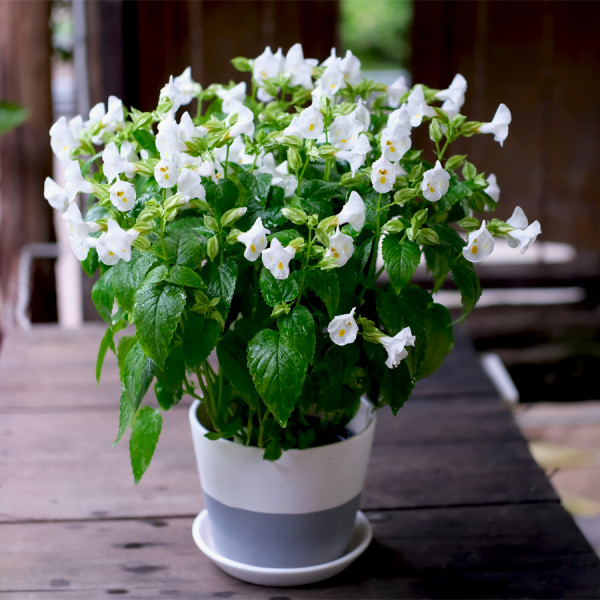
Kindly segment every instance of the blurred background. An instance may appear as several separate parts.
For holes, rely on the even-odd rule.
[[[305,56],[324,60],[334,45],[340,54],[351,48],[371,77],[388,83],[404,72],[406,79],[445,89],[459,72],[470,84],[463,112],[476,121],[490,121],[500,101],[508,105],[514,117],[503,149],[486,135],[465,141],[456,151],[467,153],[480,170],[495,174],[502,192],[497,217],[506,219],[519,204],[530,220],[540,220],[543,234],[523,258],[498,250],[478,269],[485,292],[479,307],[462,326],[500,379],[505,365],[510,376],[500,391],[507,400],[519,401],[516,416],[541,464],[545,466],[569,507],[582,518],[600,514],[600,395],[596,375],[600,367],[600,210],[598,178],[600,149],[600,37],[597,33],[600,11],[599,2],[517,1],[305,0],[301,1],[173,0],[164,2],[143,0],[0,0],[0,102],[13,102],[29,111],[23,125],[0,136],[0,333],[49,321],[70,328],[98,318],[89,298],[90,284],[65,243],[62,223],[57,222],[42,194],[44,178],[55,173],[47,132],[57,117],[88,113],[90,107],[113,94],[143,111],[154,108],[162,84],[191,64],[194,79],[204,85],[242,79],[228,61],[235,56],[257,57],[267,45],[286,51],[295,41],[303,43]],[[439,300],[456,307],[457,297],[450,282]],[[600,539],[598,524],[591,535]]]

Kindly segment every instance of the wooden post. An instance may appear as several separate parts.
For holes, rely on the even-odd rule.
[[[53,237],[52,212],[43,196],[44,177],[51,175],[51,153],[48,134],[52,121],[50,75],[50,34],[49,30],[50,2],[46,0],[27,2],[0,0],[0,99],[21,104],[29,109],[29,118],[24,125],[0,138],[0,282],[1,300],[0,329],[8,329],[14,324],[14,309],[17,291],[17,268],[20,249],[25,243],[50,241]],[[52,303],[54,296],[54,278],[51,265],[44,277],[37,280],[33,309],[43,321],[49,312],[43,308]]]

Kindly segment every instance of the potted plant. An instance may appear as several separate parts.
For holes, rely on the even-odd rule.
[[[97,377],[108,349],[117,354],[122,384],[117,442],[129,429],[132,470],[137,483],[150,463],[160,433],[163,416],[186,395],[194,399],[190,415],[214,541],[226,559],[262,566],[299,567],[335,560],[350,542],[374,428],[373,410],[387,405],[397,414],[417,381],[435,371],[454,344],[449,311],[431,297],[450,274],[461,293],[465,316],[475,305],[482,291],[473,265],[490,255],[496,237],[505,237],[523,253],[541,231],[537,220],[530,225],[519,207],[507,222],[473,216],[495,210],[500,194],[494,175],[485,176],[464,156],[450,152],[457,138],[489,133],[502,145],[512,116],[502,103],[490,122],[469,121],[461,112],[467,84],[460,74],[443,91],[416,84],[409,89],[401,78],[388,86],[361,78],[359,60],[348,51],[342,59],[333,52],[323,63],[305,57],[298,43],[285,54],[267,49],[255,60],[233,59],[238,70],[251,72],[250,90],[245,83],[202,87],[192,80],[189,68],[165,84],[155,111],[126,110],[115,96],[91,109],[89,118],[59,119],[50,132],[53,151],[65,163],[66,188],[47,178],[44,197],[64,215],[74,251],[88,274],[101,273],[92,290],[93,301],[108,326],[98,353]],[[305,542],[333,538],[333,521],[343,530],[316,560],[313,551],[268,551],[294,537],[299,526]],[[423,259],[433,281],[429,290],[412,283],[412,276]],[[427,126],[431,143],[426,149],[412,147],[411,132]],[[75,200],[80,192],[89,195],[84,215]],[[194,117],[182,108],[197,99]],[[232,535],[239,534],[250,539],[250,549]],[[257,546],[258,531],[272,536]],[[292,526],[280,519],[295,512]],[[231,481],[225,473],[239,465]],[[322,470],[329,462],[334,474]],[[215,349],[217,362],[208,359]]]

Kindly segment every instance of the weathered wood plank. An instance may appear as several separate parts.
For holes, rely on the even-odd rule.
[[[374,530],[374,540],[367,552],[349,569],[330,581],[302,588],[281,589],[247,585],[224,574],[197,550],[191,538],[191,518],[67,523],[0,524],[3,547],[12,549],[3,556],[3,571],[0,577],[0,596],[18,599],[40,597],[97,599],[116,594],[138,599],[169,597],[194,599],[234,597],[248,599],[284,598],[297,599],[401,598],[405,597],[452,598],[596,598],[600,583],[600,563],[568,515],[556,504],[500,506],[394,511],[370,514]]]

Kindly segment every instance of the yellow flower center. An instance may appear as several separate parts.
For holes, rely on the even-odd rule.
[[[310,124],[308,129],[312,132],[314,129],[316,124],[312,123]]]
[[[254,244],[251,244],[250,247],[252,253],[256,252],[256,248]]]
[[[277,267],[280,270],[284,269],[283,268],[283,263],[281,262],[280,261]]]
[[[344,329],[340,329],[339,334],[340,337],[343,337],[345,335],[346,331]]]

